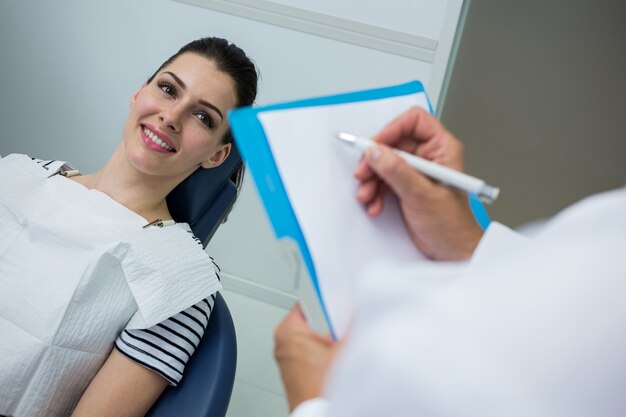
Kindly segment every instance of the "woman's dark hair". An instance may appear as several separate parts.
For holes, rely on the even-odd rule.
[[[253,104],[257,94],[258,76],[255,65],[241,48],[223,38],[213,37],[205,37],[191,42],[183,46],[176,53],[166,60],[148,80],[147,84],[151,82],[156,75],[165,67],[172,63],[177,57],[185,53],[193,53],[204,57],[213,62],[220,71],[226,74],[233,80],[237,101],[235,107],[249,106]],[[231,179],[236,185],[238,190],[240,190],[244,174],[244,166],[241,161],[231,175]],[[235,146],[230,128],[221,140],[225,144],[231,143],[234,148]]]

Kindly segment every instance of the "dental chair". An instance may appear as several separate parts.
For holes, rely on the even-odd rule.
[[[168,386],[146,416],[151,417],[170,417],[174,416],[195,417],[224,417],[227,411],[234,383],[237,354],[235,328],[228,308],[221,295],[217,293],[214,305],[206,330],[196,350],[187,364],[181,381],[177,387]],[[234,203],[237,193],[235,183],[229,178],[237,166],[243,162],[234,145],[230,154],[224,163],[218,167],[210,169],[199,169],[180,184],[167,196],[167,203],[174,220],[187,222],[195,235],[206,246]]]

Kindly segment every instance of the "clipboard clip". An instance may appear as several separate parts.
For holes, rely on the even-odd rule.
[[[54,173],[48,176],[48,178],[52,177],[56,175],[60,175],[65,177],[68,178],[81,175],[80,171],[78,170],[71,170],[59,169]]]
[[[174,220],[167,220],[157,219],[143,226],[142,228],[145,229],[149,227],[153,226],[161,228],[172,225],[176,223]]]

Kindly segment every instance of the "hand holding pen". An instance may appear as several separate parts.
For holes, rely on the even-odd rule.
[[[462,260],[470,257],[482,235],[482,231],[476,222],[470,208],[467,195],[430,178],[412,167],[399,156],[392,148],[401,150],[458,171],[463,171],[463,146],[434,116],[422,109],[415,107],[400,115],[373,138],[379,145],[369,147],[355,172],[355,176],[360,183],[357,193],[357,199],[365,206],[369,216],[375,216],[381,213],[384,208],[384,196],[391,192],[397,196],[408,232],[417,247],[428,257],[439,260]]]
[[[413,168],[444,185],[456,188],[458,190],[475,196],[484,202],[490,204],[496,199],[499,194],[499,189],[489,185],[479,178],[473,177],[462,172],[445,166],[441,164],[398,149],[392,150]],[[356,136],[342,131],[338,136],[342,141],[365,152],[371,147],[379,144],[370,138]]]

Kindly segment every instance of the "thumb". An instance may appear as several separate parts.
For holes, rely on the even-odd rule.
[[[369,147],[365,154],[365,160],[370,167],[392,190],[400,198],[414,193],[427,187],[431,186],[431,183],[425,176],[409,166],[405,161],[388,147],[380,144]]]
[[[305,317],[299,302],[296,302],[285,318],[285,321],[299,325],[303,323],[306,323]]]

